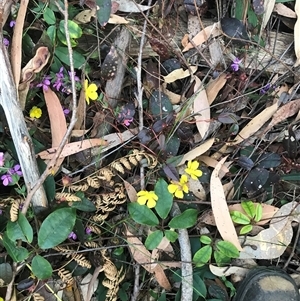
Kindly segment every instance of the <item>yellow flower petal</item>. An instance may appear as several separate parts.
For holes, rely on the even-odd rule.
[[[137,200],[137,202],[141,205],[145,205],[147,201],[147,197],[145,196],[140,196]]]
[[[187,185],[183,185],[182,188],[182,190],[186,193],[190,192],[189,191],[189,189]]]
[[[178,189],[178,185],[174,184],[169,184],[168,187],[168,191],[172,194],[174,194],[177,189]]]
[[[143,196],[147,194],[148,192],[144,190],[142,190],[138,192],[137,195],[138,196]]]
[[[180,198],[178,199],[183,199],[183,191],[181,190],[177,190],[175,193],[175,197]]]
[[[33,106],[30,111],[29,114],[31,118],[40,118],[42,115],[42,110],[39,108],[35,106]]]
[[[158,196],[156,195],[154,191],[150,191],[149,194],[151,197],[152,198],[157,201],[158,200]]]
[[[152,199],[149,199],[147,203],[147,207],[150,208],[154,208],[156,205],[156,201]]]
[[[180,184],[184,184],[188,182],[187,174],[186,176],[185,174],[181,176],[180,180]]]

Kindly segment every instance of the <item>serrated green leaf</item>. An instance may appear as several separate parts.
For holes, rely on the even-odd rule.
[[[155,226],[159,224],[159,221],[155,214],[153,213],[151,209],[150,209],[145,205],[141,205],[135,202],[133,203],[128,204],[128,208],[129,212],[130,215],[133,220],[140,224],[152,226]]]
[[[231,211],[230,214],[232,221],[238,224],[240,224],[245,225],[250,224],[251,220],[244,214],[238,211]]]
[[[200,238],[201,243],[208,245],[211,244],[212,241],[210,237],[206,235],[202,235]]]
[[[56,18],[54,13],[50,8],[46,7],[45,11],[44,9],[43,17],[45,21],[48,25],[54,25],[56,22]]]
[[[70,39],[77,39],[81,37],[82,35],[82,30],[78,24],[71,20],[68,20],[68,25],[67,25],[70,37]],[[59,30],[64,36],[66,35],[65,30],[65,20],[61,20],[59,24]]]
[[[147,236],[145,243],[145,247],[149,250],[152,250],[156,248],[162,240],[163,238],[163,232],[161,230],[157,230]]]
[[[55,56],[62,62],[69,66],[70,66],[70,62],[69,55],[67,47],[64,47],[60,46],[55,48]],[[83,55],[82,55],[76,51],[73,51],[73,58],[74,68],[80,69],[85,63],[85,59]]]
[[[163,178],[159,179],[155,185],[155,189],[154,190],[157,196],[158,196],[158,200],[156,204],[155,209],[158,215],[163,219],[165,219],[168,215],[172,207],[173,203],[173,196],[168,190],[168,185],[167,183]]]
[[[19,239],[25,242],[31,243],[33,239],[33,231],[31,226],[25,216],[21,213],[19,213],[18,220],[15,222],[8,221],[6,231],[7,229],[7,234],[10,239],[10,240],[15,241]]]
[[[3,240],[2,241],[5,248],[7,252],[14,262],[20,262],[28,258],[29,254],[29,252],[23,247],[16,246],[16,243],[10,240],[6,232],[5,232],[3,236]]]
[[[263,210],[262,206],[259,202],[257,205],[256,203],[255,219],[254,217],[255,222],[259,222],[262,218]]]
[[[232,258],[238,258],[239,256],[239,252],[238,250],[231,242],[227,241],[219,241],[217,244],[217,248],[221,253],[227,257]]]
[[[177,216],[173,218],[172,219],[168,224],[170,228],[179,229],[186,229],[195,225],[197,221],[197,210],[195,209],[188,209],[184,211],[184,212]]]
[[[255,206],[253,202],[251,201],[243,201],[242,200],[241,205],[243,209],[249,217],[253,219],[255,215]]]
[[[76,218],[76,210],[72,208],[61,208],[51,213],[43,222],[40,228],[38,235],[38,245],[43,249],[48,249],[54,247],[58,245],[66,239],[72,230],[75,224]]]
[[[44,280],[50,278],[52,274],[52,270],[53,271],[50,263],[40,255],[37,255],[33,258],[31,266],[33,274],[40,280]]]
[[[172,230],[165,230],[165,233],[164,231],[165,236],[170,242],[174,243],[178,238],[178,233]]]
[[[195,263],[197,267],[200,267],[204,265],[211,259],[212,253],[212,247],[209,245],[207,245],[203,247],[196,252],[193,258],[193,262]]]
[[[243,235],[250,232],[251,231],[252,231],[253,226],[251,225],[245,225],[247,226],[243,226],[240,231],[240,235]]]

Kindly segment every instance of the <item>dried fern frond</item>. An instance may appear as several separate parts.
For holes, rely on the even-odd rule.
[[[89,248],[97,248],[101,247],[101,245],[94,241],[86,241],[88,242],[84,242],[84,245]]]
[[[84,191],[88,190],[89,186],[87,183],[83,183],[81,184],[71,185],[67,187],[72,191]]]
[[[124,174],[125,172],[123,165],[118,161],[115,161],[111,163],[110,166],[110,167],[114,169],[118,172]]]
[[[33,295],[32,296],[34,301],[43,301],[46,299],[38,293],[33,293]]]
[[[82,200],[77,196],[71,193],[63,192],[59,193],[56,193],[55,195],[55,199],[60,201],[77,202]]]
[[[101,180],[103,180],[109,182],[112,180],[113,176],[115,176],[115,175],[111,169],[106,167],[104,168],[102,168],[98,171],[96,176]]]
[[[70,285],[74,282],[74,277],[73,279],[72,273],[63,268],[62,268],[58,270],[58,275],[65,284]]]
[[[18,220],[18,215],[21,202],[21,199],[15,199],[12,203],[10,211],[10,219],[13,223],[14,222]]]
[[[101,211],[99,211],[95,213],[97,214],[93,216],[92,219],[92,220],[100,225],[102,225],[107,217],[108,217],[109,213],[110,212],[101,213],[103,212],[99,213]]]
[[[127,170],[131,170],[132,168],[129,160],[127,159],[129,158],[123,157],[121,158],[120,159],[120,163],[122,163]]]
[[[91,263],[83,256],[85,255],[79,254],[74,254],[73,256],[72,254],[72,259],[77,262],[80,266],[88,268],[88,269],[91,268]]]
[[[89,177],[85,180],[87,180],[87,184],[91,187],[94,188],[98,188],[100,187],[100,183],[98,179],[96,178],[98,177]]]
[[[68,247],[62,247],[58,246],[51,248],[63,254],[64,255],[70,255],[74,253],[75,251],[71,249]]]
[[[102,232],[100,228],[94,225],[88,225],[87,228],[89,228],[91,232],[95,233],[96,234],[101,235]]]

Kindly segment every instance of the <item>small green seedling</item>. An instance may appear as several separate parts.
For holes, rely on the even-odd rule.
[[[241,212],[238,211],[234,211],[230,212],[231,217],[233,221],[234,222],[238,224],[245,225],[240,231],[241,235],[249,233],[252,229],[254,224],[260,221],[262,217],[262,205],[258,203],[256,204],[251,201],[245,201],[241,203],[241,205],[245,213],[245,214]]]
[[[225,241],[221,240],[214,244],[214,249],[213,247],[211,238],[203,234],[200,238],[201,243],[205,245],[196,252],[193,258],[193,262],[195,263],[197,267],[201,267],[209,262],[213,254],[215,260],[218,266],[221,266],[225,264],[230,262],[231,258],[238,258],[239,256],[239,252],[237,248],[231,243],[229,241]]]

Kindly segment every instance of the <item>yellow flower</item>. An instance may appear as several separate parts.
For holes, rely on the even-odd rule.
[[[42,115],[42,110],[39,108],[35,106],[33,106],[30,111],[29,114],[31,118],[40,118]]]
[[[156,205],[156,201],[158,200],[158,196],[156,195],[154,191],[150,191],[142,190],[137,193],[138,198],[137,201],[140,205],[144,205],[147,203],[148,208],[154,208]]]
[[[188,180],[187,175],[182,175],[179,182],[173,181],[170,182],[172,183],[168,185],[168,191],[176,197],[180,199],[182,199],[184,195],[183,192],[186,193],[188,193],[189,189],[187,184]]]
[[[86,102],[89,104],[90,103],[90,99],[92,100],[96,100],[98,98],[98,94],[97,91],[98,87],[95,85],[97,84],[91,83],[89,86],[87,78],[84,83],[85,95]]]
[[[185,170],[186,173],[191,176],[192,179],[196,180],[200,177],[202,176],[202,171],[198,169],[199,165],[199,162],[195,161],[188,161],[188,164],[186,169]]]

